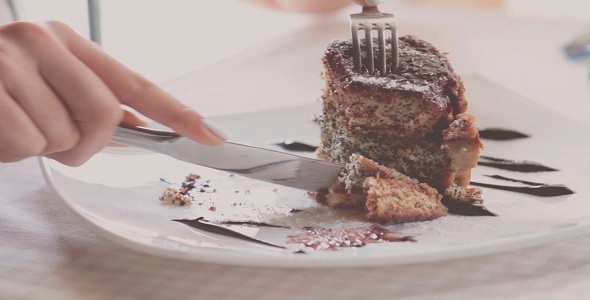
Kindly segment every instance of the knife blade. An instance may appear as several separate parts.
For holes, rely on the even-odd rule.
[[[120,125],[111,139],[116,142],[145,149],[159,153],[187,162],[267,182],[309,191],[325,191],[336,182],[342,166],[333,163],[269,149],[242,144],[229,141],[217,146],[204,145],[172,132],[164,131],[138,126]]]

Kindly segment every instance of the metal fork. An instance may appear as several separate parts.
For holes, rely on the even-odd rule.
[[[383,13],[378,10],[377,6],[382,1],[376,0],[354,0],[355,3],[363,6],[362,13],[354,14],[350,15],[350,21],[352,34],[353,50],[353,56],[355,68],[359,73],[363,72],[363,65],[361,43],[359,36],[359,31],[363,29],[365,37],[365,50],[366,54],[365,65],[369,73],[374,74],[376,69],[381,76],[386,75],[388,68],[388,63],[386,47],[386,40],[385,31],[391,31],[391,61],[389,70],[394,74],[397,70],[399,65],[399,61],[397,28],[394,22],[393,14]],[[375,63],[375,57],[373,41],[373,30],[377,31],[377,38],[378,50],[376,64]]]

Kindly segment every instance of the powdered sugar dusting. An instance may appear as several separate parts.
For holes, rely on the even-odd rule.
[[[352,77],[351,80],[354,82],[358,82],[366,85],[370,85],[379,86],[386,89],[397,90],[411,91],[424,93],[430,91],[431,87],[427,85],[421,85],[413,83],[406,81],[397,81],[392,79],[388,77],[377,77],[366,74],[359,74]]]

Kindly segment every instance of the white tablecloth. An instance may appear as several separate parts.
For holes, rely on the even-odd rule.
[[[0,165],[0,299],[331,299],[470,299],[556,299],[588,299],[587,287],[590,283],[590,235],[528,249],[494,255],[435,263],[376,268],[301,270],[236,267],[190,262],[161,258],[133,251],[113,243],[84,227],[74,218],[65,212],[44,182],[36,159],[28,159],[21,162]],[[461,22],[481,20],[470,25],[471,36],[462,37],[461,45],[471,44],[470,49],[454,55],[458,69],[464,72],[477,72],[495,80],[548,107],[558,98],[561,104],[556,110],[588,124],[590,92],[586,69],[558,57],[560,44],[575,35],[581,28],[580,24],[552,23],[529,21],[504,20],[499,16],[480,16],[447,19],[450,37]],[[496,31],[479,33],[478,28],[494,28],[499,24],[505,24],[506,35],[501,35]],[[559,74],[539,74],[540,65],[533,65],[534,58],[544,61],[548,69]],[[416,19],[446,19],[435,12],[422,12]],[[489,57],[499,57],[511,67],[490,62]],[[533,81],[546,82],[550,77],[556,81],[552,84],[532,84]],[[480,51],[482,55],[478,58],[473,51]],[[485,54],[485,49],[496,52]],[[190,80],[190,75],[180,80]],[[575,105],[573,112],[568,106]]]

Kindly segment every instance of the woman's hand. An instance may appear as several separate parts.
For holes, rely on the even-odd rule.
[[[224,140],[208,128],[199,114],[187,107],[143,77],[135,73],[102,51],[95,45],[77,34],[65,24],[58,22],[49,22],[41,24],[21,22],[0,27],[0,162],[11,162],[38,155],[46,156],[71,166],[81,165],[108,143],[118,124],[123,121],[136,123],[140,120],[122,109],[121,104],[131,107],[150,118],[173,129],[180,134],[205,144],[216,145]]]

